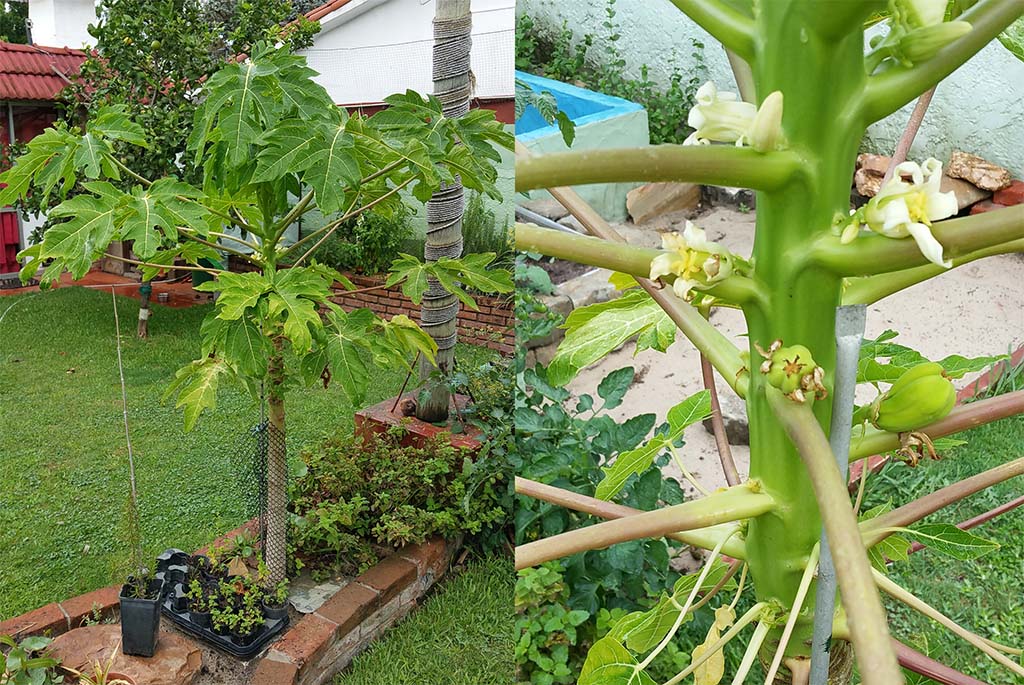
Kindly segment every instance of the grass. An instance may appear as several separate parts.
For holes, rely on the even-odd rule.
[[[127,477],[127,459],[110,292],[71,288],[41,294],[0,298],[0,621],[47,603],[121,581],[127,568],[127,547],[123,527]],[[259,409],[245,392],[231,386],[220,393],[216,412],[203,414],[195,431],[184,433],[180,411],[160,400],[175,371],[199,354],[199,325],[211,306],[172,309],[156,305],[147,342],[136,339],[137,301],[118,296],[130,425],[138,477],[143,538],[149,558],[170,546],[192,551],[251,517],[248,494],[255,486],[238,481],[253,444],[247,431],[260,420]],[[288,450],[294,456],[309,443],[352,430],[354,408],[338,387],[291,390],[287,398]],[[405,378],[404,370],[377,368],[365,406],[395,395]],[[459,347],[460,362],[471,367],[492,355],[487,349]]]
[[[334,685],[404,685],[434,683],[453,685],[513,685],[513,615],[511,602],[515,581],[515,574],[511,559],[504,557],[489,557],[471,563],[465,571],[452,578],[417,611],[356,659],[350,669],[336,677]]]
[[[909,562],[891,566],[890,578],[959,623],[987,638],[1017,647],[1024,641],[1024,616],[1021,580],[1024,576],[1024,509],[1015,509],[975,529],[974,534],[1000,542],[1001,548],[974,561],[956,561],[926,549],[912,555]],[[866,507],[892,500],[897,506],[951,483],[1024,455],[1024,416],[1016,416],[956,436],[969,443],[951,451],[939,462],[927,462],[912,470],[895,463],[869,481]],[[1018,678],[954,635],[902,605],[886,598],[893,635],[941,662],[992,685],[1007,685],[1020,682]],[[929,522],[960,523],[1021,495],[1021,478],[1015,478],[982,492],[924,519]],[[908,676],[908,683],[933,683],[930,679]]]

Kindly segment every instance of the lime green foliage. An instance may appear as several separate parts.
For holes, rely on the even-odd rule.
[[[1024,510],[1015,509],[974,530],[976,536],[995,538],[1005,544],[978,559],[957,560],[940,555],[931,547],[911,555],[908,563],[895,564],[889,568],[890,578],[948,616],[987,638],[1014,645],[1024,633],[1024,618],[1019,610],[1021,562],[1019,548],[1013,543],[1024,535]],[[869,479],[865,505],[871,508],[890,501],[897,506],[953,482],[991,468],[1019,454],[1024,443],[1024,417],[1013,417],[961,434],[968,444],[946,452],[940,462],[926,462],[909,473],[904,465],[896,463],[887,466],[879,475]],[[1012,673],[968,648],[952,634],[897,602],[888,600],[887,607],[894,635],[936,659],[987,683],[1006,685],[1018,682]],[[995,486],[926,518],[924,523],[959,522],[983,513],[1020,495],[1019,478]],[[931,681],[907,679],[911,684]]]
[[[293,478],[290,496],[293,529],[289,538],[304,566],[320,571],[362,571],[380,559],[379,549],[400,547],[438,535],[451,538],[463,533],[471,536],[505,520],[506,513],[500,502],[489,496],[469,497],[466,475],[471,471],[471,458],[464,450],[451,446],[447,437],[438,437],[419,447],[402,445],[403,431],[398,430],[366,440],[356,437],[335,438],[305,450],[301,455],[303,463]],[[488,491],[478,490],[477,496]]]
[[[392,264],[392,270],[386,282],[389,286],[401,283],[403,292],[415,304],[419,305],[428,288],[428,278],[434,278],[449,292],[455,295],[465,305],[475,310],[479,308],[474,299],[462,286],[483,292],[506,293],[514,290],[509,272],[490,268],[496,257],[495,253],[468,254],[460,259],[442,257],[436,261],[422,262],[411,255],[403,254]]]
[[[516,632],[518,637],[516,648],[517,681],[541,684],[574,682],[579,663],[570,664],[571,657],[578,662],[578,653],[581,642],[577,628],[591,617],[586,610],[566,608],[569,592],[564,581],[560,562],[550,562],[539,567],[520,570],[515,588]]]
[[[554,95],[547,91],[536,92],[524,81],[516,78],[515,85],[515,117],[517,121],[528,107],[533,106],[548,124],[557,123],[564,142],[567,147],[571,147],[575,137],[575,124],[565,112],[559,110]],[[529,22],[529,18],[524,15],[523,19]]]
[[[76,595],[117,582],[127,568],[128,546],[120,531],[126,492],[127,454],[123,436],[112,308],[109,292],[75,288],[41,294],[0,298],[0,393],[4,398],[4,428],[0,433],[0,479],[10,487],[0,489],[0,547],[6,551],[0,571],[0,621],[53,601],[54,597]],[[201,345],[200,324],[213,308],[208,305],[179,310],[157,306],[148,342],[134,339],[137,299],[118,298],[129,413],[139,481],[141,516],[146,558],[152,558],[169,545],[192,551],[251,517],[248,507],[254,493],[234,484],[248,466],[244,460],[254,444],[248,430],[260,420],[259,409],[244,391],[229,386],[219,394],[219,411],[187,434],[175,409],[158,401],[176,369],[196,355]],[[304,445],[352,432],[355,407],[337,385],[327,388],[296,388],[288,395],[294,411],[288,422],[288,451],[296,456]],[[396,394],[406,376],[402,369],[377,367],[365,401],[378,402]],[[475,367],[490,357],[490,351],[464,346],[456,351],[465,365]],[[59,336],[40,336],[39,331],[52,331],[59,321]]]
[[[1018,58],[1024,61],[1024,17],[1022,17],[1000,34],[999,39],[1003,46]]]
[[[665,143],[682,143],[693,130],[686,124],[689,111],[694,103],[697,89],[707,79],[702,43],[694,40],[686,71],[691,77],[687,78],[677,66],[670,75],[667,88],[649,79],[647,64],[641,65],[639,78],[626,72],[627,64],[618,46],[619,34],[614,0],[606,0],[606,18],[602,35],[586,34],[577,40],[572,31],[564,24],[559,28],[541,25],[527,14],[521,14],[517,21],[517,47],[516,68],[567,83],[581,83],[587,88],[642,104],[647,111],[652,144]],[[539,108],[542,114],[547,111],[557,117],[548,107]],[[603,54],[593,54],[599,45]]]
[[[399,683],[445,683],[453,685],[513,685],[513,618],[510,603],[514,573],[511,561],[507,557],[493,556],[470,562],[465,570],[445,581],[437,593],[428,598],[423,606],[355,660],[351,668],[334,680],[335,685],[395,685]]]

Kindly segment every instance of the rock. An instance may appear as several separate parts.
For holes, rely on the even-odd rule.
[[[131,677],[137,685],[190,685],[202,666],[202,654],[196,645],[177,635],[161,631],[155,655],[150,658],[127,656],[120,651],[121,629],[120,624],[101,624],[74,629],[56,638],[50,646],[50,656],[60,659],[63,664],[79,671],[86,670],[91,663],[98,661],[105,665],[112,651],[118,648],[110,671]]]
[[[1024,204],[1024,181],[1015,180],[1007,187],[996,192],[992,198],[995,203],[1005,206],[1012,206]]]
[[[564,208],[559,202],[552,197],[547,197],[528,201],[520,204],[524,208],[553,221],[557,221],[569,215],[569,211]]]
[[[975,215],[991,211],[1006,208],[1002,205],[998,205],[990,200],[986,200],[973,205],[970,211],[970,215]]]
[[[627,209],[630,216],[636,224],[641,224],[662,215],[683,210],[692,210],[700,203],[701,195],[701,188],[697,184],[677,182],[650,183],[634,189],[628,192],[626,200]]]
[[[958,206],[958,210],[962,210],[986,199],[992,196],[991,192],[977,187],[973,184],[963,180],[943,175],[940,187],[941,192],[953,192],[956,198]]]
[[[594,269],[594,270],[566,281],[558,286],[558,292],[571,300],[574,310],[588,305],[611,300],[619,295],[618,291],[607,281],[613,272],[606,269]]]
[[[872,174],[880,176],[884,176],[891,162],[891,157],[883,155],[868,153],[862,153],[858,155],[856,162],[856,169],[863,169]]]
[[[747,189],[719,186],[705,186],[705,193],[709,202],[715,205],[726,205],[735,207],[744,206],[751,209],[755,209],[755,201],[756,197],[753,191]]]
[[[980,157],[954,149],[945,172],[951,177],[963,179],[982,189],[994,192],[1005,188],[1011,184],[1011,176],[1009,170],[989,162]]]
[[[855,171],[854,181],[857,193],[862,196],[868,198],[874,197],[879,191],[884,175],[884,170],[881,174],[877,174],[866,168],[862,168]]]
[[[575,216],[567,215],[558,221],[558,223],[584,235],[589,235],[589,232]]]
[[[744,401],[733,394],[720,392],[719,399],[722,416],[728,442],[733,445],[749,445],[750,439],[749,428]],[[714,434],[712,420],[709,418],[703,421],[703,425],[708,433]]]

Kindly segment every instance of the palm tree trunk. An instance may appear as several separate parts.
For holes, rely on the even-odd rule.
[[[451,118],[459,117],[468,112],[472,89],[470,65],[471,35],[472,20],[469,0],[437,0],[434,24],[433,82],[435,94],[441,102],[445,116]],[[464,191],[461,183],[457,178],[454,183],[442,186],[427,203],[427,230],[424,254],[426,261],[435,261],[443,257],[458,258],[463,254],[462,219],[464,207]],[[421,325],[438,345],[436,367],[425,360],[420,365],[420,378],[429,379],[436,369],[447,375],[454,362],[454,349],[457,339],[456,319],[459,309],[459,300],[431,278],[421,307]],[[429,423],[447,420],[450,395],[447,385],[435,378],[427,381],[425,397],[418,404],[416,417]]]

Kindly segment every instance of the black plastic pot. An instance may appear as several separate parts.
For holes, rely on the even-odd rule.
[[[130,596],[130,583],[123,586],[119,597],[122,634],[122,650],[124,654],[133,656],[152,657],[155,652],[158,639],[161,609],[162,581],[153,579],[148,588],[148,595],[153,599],[139,599]]]
[[[184,583],[188,575],[189,569],[187,565],[171,565],[167,567],[166,566],[165,577],[168,583]]]
[[[252,645],[260,635],[260,630],[255,630],[251,634],[245,635],[236,633],[232,633],[232,642],[237,646],[241,648],[246,648]]]
[[[201,612],[191,611],[189,615],[190,620],[199,627],[205,629],[210,629],[211,625],[211,616],[210,612]]]
[[[280,605],[271,605],[264,602],[263,605],[263,614],[266,619],[275,620],[280,620],[286,618],[288,615],[288,607],[287,603]]]
[[[184,587],[180,583],[176,583],[174,591],[171,598],[172,609],[178,613],[185,613],[188,609],[188,605],[189,601],[186,595]]]

